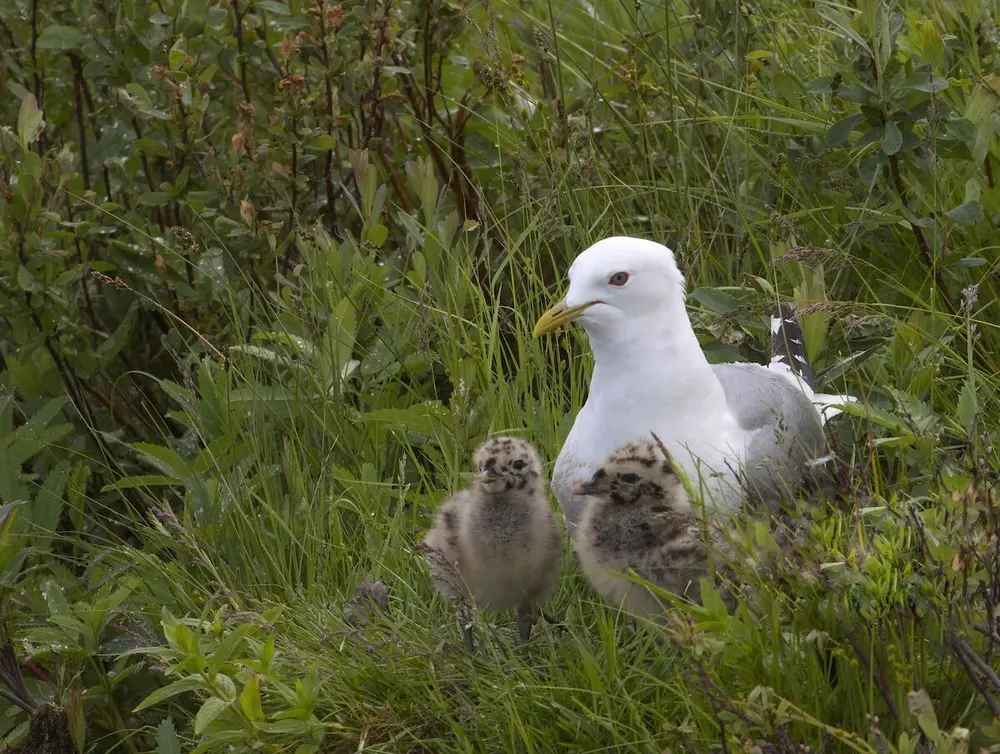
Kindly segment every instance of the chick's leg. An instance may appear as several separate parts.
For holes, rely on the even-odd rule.
[[[524,607],[518,608],[516,614],[516,621],[519,636],[522,642],[526,642],[530,637],[533,622],[532,609],[529,605],[528,607]]]

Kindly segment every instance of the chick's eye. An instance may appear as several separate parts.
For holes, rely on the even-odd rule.
[[[624,271],[620,271],[613,274],[609,279],[608,284],[614,286],[623,286],[629,279],[629,273]]]
[[[523,469],[526,465],[523,460],[515,460],[512,465],[513,469],[519,471]]]
[[[633,484],[637,482],[639,478],[637,474],[633,473],[627,473],[621,476],[622,481],[628,484]]]

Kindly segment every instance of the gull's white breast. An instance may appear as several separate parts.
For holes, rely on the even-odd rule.
[[[590,478],[611,452],[632,441],[650,441],[652,431],[662,440],[676,463],[681,465],[697,491],[704,493],[705,504],[730,511],[741,504],[742,495],[736,472],[744,460],[749,436],[739,425],[728,409],[693,405],[656,406],[638,405],[621,394],[614,401],[594,400],[593,392],[578,415],[554,466],[552,480],[553,491],[563,511],[568,526],[574,526],[581,516],[585,499],[571,494],[575,485]]]

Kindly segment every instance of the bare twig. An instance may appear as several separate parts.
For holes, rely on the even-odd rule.
[[[980,673],[982,669],[966,651],[972,651],[965,642],[953,635],[951,635],[951,646],[956,657],[965,670],[971,681],[996,718],[1000,718],[1000,705],[990,692]],[[990,669],[991,675],[995,678],[996,674]],[[994,683],[995,687],[1000,691],[1000,687]]]

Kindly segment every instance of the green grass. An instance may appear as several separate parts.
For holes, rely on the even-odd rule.
[[[4,134],[2,166],[33,209],[22,218],[14,197],[2,220],[0,402],[0,604],[18,656],[40,665],[50,680],[26,679],[33,697],[58,702],[87,725],[86,750],[328,752],[773,751],[959,751],[941,737],[967,727],[975,750],[997,750],[1000,730],[976,684],[996,695],[960,642],[995,665],[989,641],[973,626],[987,622],[1000,576],[995,509],[998,364],[996,131],[996,6],[910,2],[898,36],[881,37],[878,4],[801,6],[784,3],[562,3],[531,1],[483,5],[404,3],[389,23],[395,51],[423,76],[442,60],[433,120],[407,97],[405,75],[383,71],[386,114],[368,152],[351,155],[369,115],[370,57],[382,2],[349,9],[328,68],[343,100],[336,129],[326,119],[318,48],[288,64],[308,78],[311,96],[296,102],[261,45],[245,40],[256,117],[240,122],[233,16],[211,27],[200,4],[162,4],[172,27],[133,7],[78,9],[60,23],[89,28],[112,49],[118,69],[89,52],[100,119],[128,121],[108,92],[137,80],[169,117],[140,120],[155,145],[120,144],[127,165],[111,162],[107,204],[57,149],[77,128],[69,54],[48,45],[47,145],[34,150]],[[562,291],[569,261],[588,244],[613,233],[650,237],[671,245],[688,280],[690,313],[710,359],[767,360],[767,311],[777,298],[796,298],[822,391],[858,394],[865,402],[828,428],[844,465],[840,502],[802,501],[793,525],[752,521],[734,533],[742,605],[730,616],[710,591],[664,627],[639,626],[598,600],[578,572],[568,542],[562,580],[529,644],[518,644],[511,614],[479,616],[476,654],[466,654],[452,607],[434,591],[416,544],[443,498],[468,481],[471,451],[488,433],[518,433],[537,445],[550,468],[586,394],[592,359],[578,328],[533,340],[532,323]],[[146,65],[153,60],[182,83],[220,64],[203,140]],[[276,56],[284,28],[317,34],[318,15],[271,7],[258,35]],[[368,575],[388,586],[389,607],[352,624],[357,584]],[[863,111],[878,132],[862,146],[867,124],[839,143],[830,126]],[[99,284],[63,265],[79,251],[120,286]],[[320,164],[327,153],[345,190],[330,213]],[[252,159],[229,150],[232,133],[245,127],[257,142]],[[440,25],[432,44],[406,36],[430,12]],[[27,716],[12,706],[0,728],[12,740],[27,727]],[[176,190],[179,155],[195,166],[170,203],[154,193]],[[11,68],[3,82],[22,99],[32,79]],[[16,27],[18,60],[29,61],[30,24]],[[872,69],[883,99],[858,107]],[[191,53],[191,69],[169,67],[168,46]],[[138,704],[162,685],[179,681],[178,694]],[[926,92],[924,63],[950,85]],[[253,200],[255,220],[240,220],[241,197]],[[895,152],[883,115],[905,135]],[[934,705],[930,716],[911,693],[923,688]],[[326,130],[335,147],[306,148]],[[68,393],[79,410],[45,403]],[[25,10],[0,2],[0,12],[19,20]],[[776,530],[786,528],[793,546],[778,548]],[[165,227],[185,225],[193,246]]]

